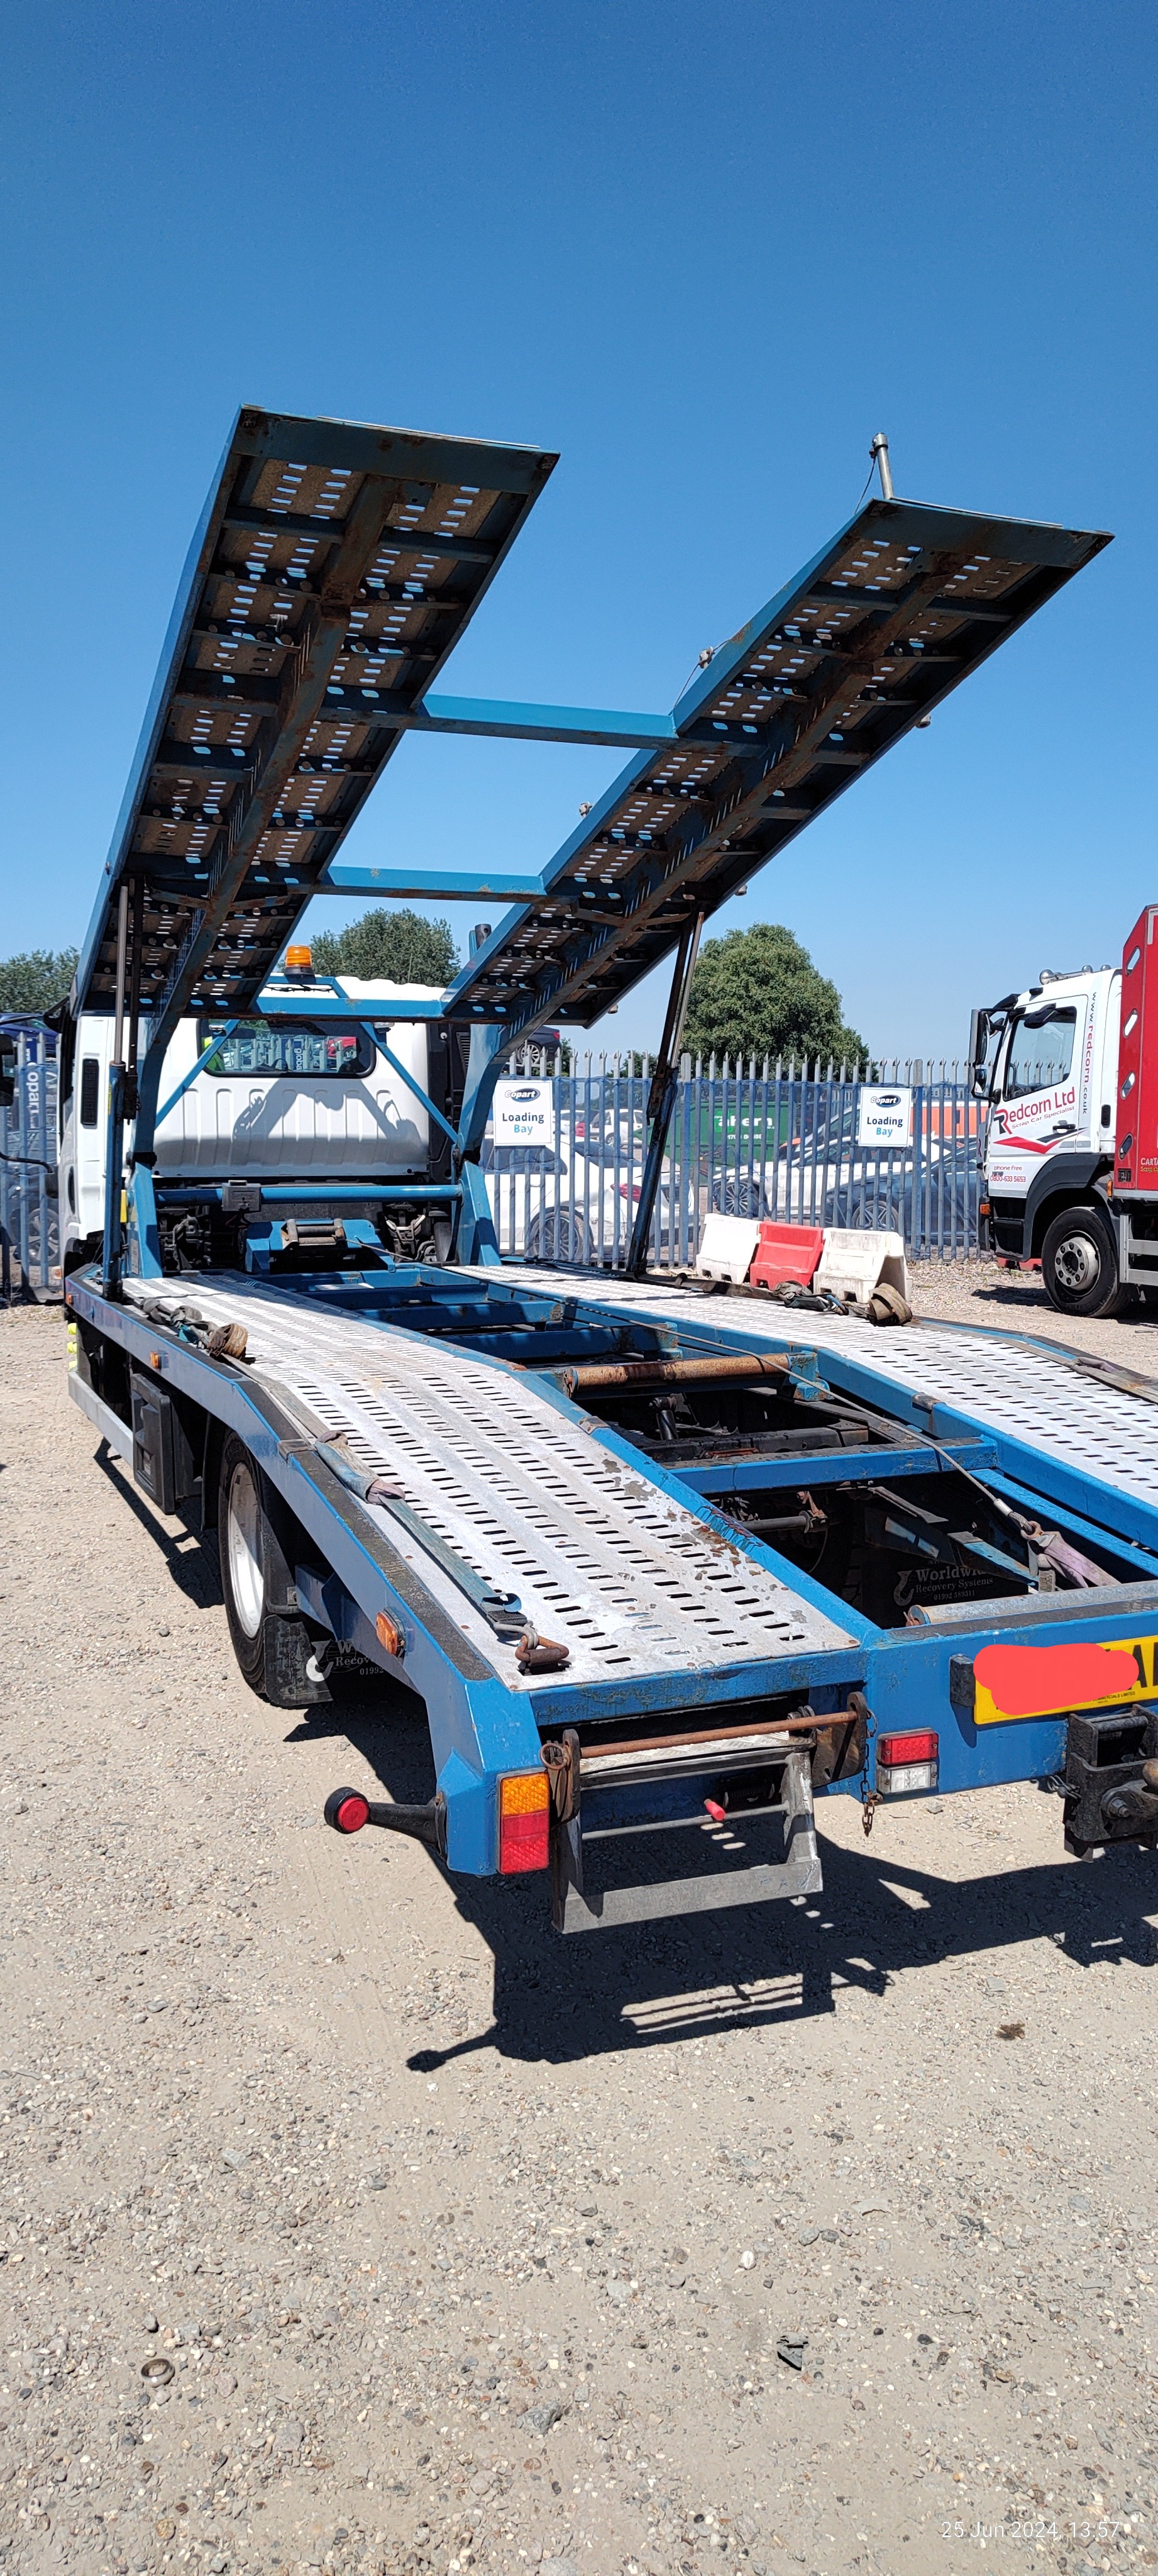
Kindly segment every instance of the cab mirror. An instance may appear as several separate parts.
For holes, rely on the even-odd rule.
[[[971,1016],[969,1052],[971,1094],[975,1098],[986,1097],[988,1090],[988,1048],[990,1029],[988,1014],[984,1010],[975,1009]]]

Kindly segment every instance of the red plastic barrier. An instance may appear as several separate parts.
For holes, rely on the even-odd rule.
[[[786,1282],[802,1286],[810,1284],[820,1261],[825,1236],[821,1227],[795,1226],[765,1220],[760,1226],[760,1240],[749,1275],[751,1285],[770,1289]]]

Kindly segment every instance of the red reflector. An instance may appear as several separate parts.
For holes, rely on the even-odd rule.
[[[342,1801],[336,1812],[335,1821],[340,1831],[347,1834],[359,1831],[367,1824],[369,1811],[367,1799],[358,1794],[351,1794]]]
[[[549,1859],[549,1812],[545,1809],[541,1811],[502,1817],[500,1834],[500,1873],[507,1874],[548,1867]]]
[[[709,1798],[704,1801],[705,1810],[711,1819],[718,1823],[726,1821],[727,1811],[721,1804]]]
[[[931,1731],[881,1737],[878,1741],[877,1751],[879,1763],[886,1766],[936,1761],[938,1757],[938,1734]]]

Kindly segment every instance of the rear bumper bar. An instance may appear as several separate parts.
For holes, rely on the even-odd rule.
[[[615,1855],[631,1837],[631,1828],[583,1828],[582,1806],[570,1819],[556,1821],[552,1839],[552,1918],[556,1929],[565,1933],[624,1925],[777,1899],[802,1897],[821,1892],[822,1874],[815,1830],[809,1748],[781,1737],[757,1758],[779,1765],[778,1795],[769,1805],[716,1820],[704,1815],[647,1826],[649,1867],[657,1866],[657,1845],[667,1835],[694,1833],[699,1839],[698,1857],[707,1864],[694,1875],[652,1877],[640,1883],[623,1883],[615,1871]]]

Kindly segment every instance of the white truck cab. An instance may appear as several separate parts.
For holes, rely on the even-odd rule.
[[[424,1182],[444,1176],[443,1140],[415,1095],[386,1060],[379,1038],[443,1109],[447,1056],[440,1024],[388,1019],[392,1002],[439,999],[438,988],[343,977],[313,987],[296,980],[292,988],[293,1016],[280,1025],[268,993],[265,1017],[239,1021],[228,1035],[226,1017],[182,1019],[164,1061],[156,1139],[156,1184],[244,1185],[252,1209],[262,1191],[293,1183],[341,1185],[343,1210],[357,1224],[356,1184]],[[93,1015],[63,1024],[59,1086],[59,1169],[62,1263],[66,1273],[99,1252],[103,1224],[108,1093],[114,1024],[110,1017]],[[311,988],[333,1008],[335,986],[350,1001],[350,1022],[307,1018]],[[200,1266],[187,1258],[204,1224],[191,1225],[186,1211],[176,1251],[169,1228],[167,1267]],[[294,1208],[280,1199],[270,1214],[269,1239],[277,1250]],[[369,1198],[361,1222],[373,1222],[374,1204]],[[126,1159],[132,1156],[132,1125],[126,1130]]]
[[[1090,1316],[1114,1313],[1141,1289],[1158,1290],[1158,1194],[1141,1187],[1141,1151],[1133,1133],[1145,1113],[1132,1064],[1143,1024],[1148,912],[1126,943],[1122,966],[1059,973],[1043,969],[1039,984],[973,1013],[970,1050],[974,1093],[989,1104],[983,1147],[982,1244],[1012,1263],[1039,1262],[1046,1294],[1061,1313]],[[1123,1003],[1123,976],[1131,984]]]

